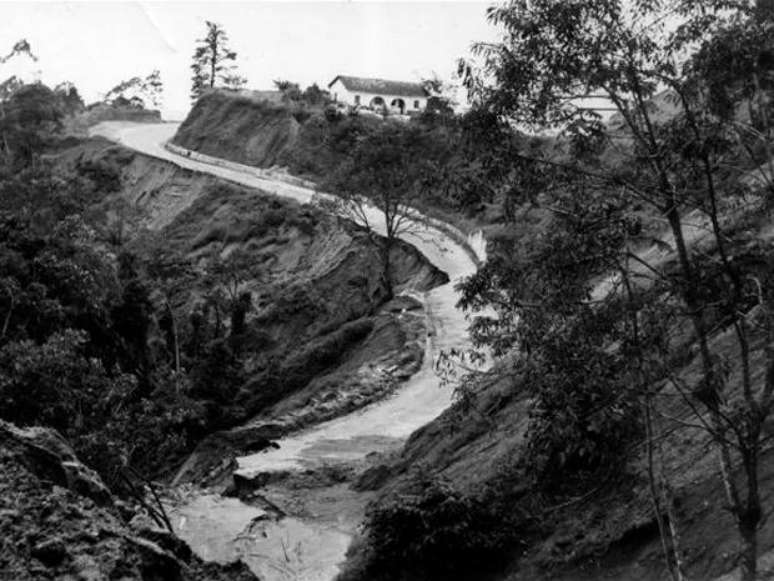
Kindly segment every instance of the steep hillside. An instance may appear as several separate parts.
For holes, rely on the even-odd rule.
[[[529,401],[518,393],[527,389],[505,380],[488,379],[483,385],[473,408],[451,410],[413,435],[403,451],[395,458],[363,475],[358,485],[361,489],[379,490],[380,497],[370,508],[370,514],[387,518],[407,518],[404,533],[395,532],[392,542],[399,548],[402,534],[417,558],[403,567],[396,564],[381,528],[367,533],[350,547],[349,561],[339,580],[436,578],[422,576],[422,567],[433,550],[433,532],[445,539],[445,550],[470,551],[469,569],[447,579],[496,579],[512,581],[598,579],[656,581],[668,578],[648,484],[646,457],[641,446],[632,450],[626,471],[603,476],[580,496],[556,501],[532,492],[520,461],[525,451],[525,436],[529,427]],[[670,437],[663,442],[666,472],[671,480],[685,569],[694,579],[712,579],[734,569],[738,541],[732,517],[726,512],[723,485],[717,473],[717,456],[705,434],[695,430]],[[761,485],[767,503],[774,501],[774,453],[768,451],[762,461]],[[774,530],[768,522],[760,532],[762,554],[774,548]],[[462,498],[465,517],[445,522],[443,514],[453,514],[452,500]],[[412,512],[437,525],[428,530],[412,524]],[[438,481],[448,486],[436,498]]]
[[[663,551],[650,488],[648,447],[640,439],[627,447],[621,469],[600,473],[567,475],[562,484],[573,494],[533,486],[538,477],[528,462],[528,437],[536,425],[530,379],[506,358],[485,376],[478,379],[457,405],[413,434],[402,451],[363,475],[357,485],[360,489],[379,491],[379,498],[369,507],[369,527],[352,547],[340,581],[386,579],[475,578],[513,581],[599,579],[655,581],[670,578],[664,563]],[[734,570],[740,543],[734,520],[728,511],[717,448],[685,393],[695,393],[701,383],[701,364],[691,336],[676,323],[670,329],[675,381],[654,385],[657,433],[662,433],[654,452],[670,491],[668,522],[672,520],[679,539],[683,569],[693,579],[713,579]],[[735,238],[731,251],[738,264],[755,264],[758,245],[771,246],[771,216],[748,208],[747,212],[733,214]],[[720,326],[712,336],[710,347],[727,358],[730,400],[742,393],[740,356],[732,328]],[[762,452],[760,482],[764,507],[774,502],[774,452],[769,445]],[[758,381],[765,372],[766,336],[758,330],[751,345],[753,376]],[[774,550],[774,523],[767,520],[759,530],[761,555]],[[662,258],[653,264],[668,271],[674,267],[675,255],[655,246],[641,253]],[[710,239],[697,238],[693,249],[711,257],[717,250]],[[436,554],[454,563],[455,573],[444,569]],[[762,281],[772,272],[769,263],[759,265]],[[774,424],[763,426],[768,438],[774,436]],[[396,551],[402,551],[405,560],[396,565]],[[650,301],[662,300],[660,295],[646,295]],[[741,481],[741,467],[734,476]]]
[[[406,148],[419,148],[405,168],[427,173],[428,183],[434,182],[433,187],[422,188],[421,194],[411,195],[411,205],[426,215],[456,227],[466,235],[497,228],[514,208],[505,211],[499,200],[495,200],[496,184],[504,178],[494,170],[491,143],[480,143],[467,139],[466,133],[494,136],[500,130],[490,121],[476,116],[456,117],[430,112],[414,117],[409,122],[367,114],[345,114],[335,108],[299,102],[277,104],[226,91],[214,91],[199,99],[172,139],[172,143],[191,151],[222,159],[263,168],[277,166],[288,173],[314,182],[322,188],[337,188],[330,178],[359,144],[389,127],[407,135]],[[486,185],[474,184],[480,178]]]
[[[366,233],[351,223],[306,206],[265,195],[136,154],[96,138],[59,154],[58,162],[99,180],[110,193],[91,208],[92,219],[106,238],[134,254],[164,291],[177,320],[183,368],[191,369],[203,386],[194,389],[206,404],[209,430],[230,427],[258,415],[251,424],[258,427],[259,441],[352,411],[386,395],[421,366],[425,348],[425,323],[421,303],[412,297],[449,280],[412,247],[400,242],[392,248],[391,286],[398,297],[391,300],[379,257],[380,249],[370,242]],[[244,339],[240,347],[241,365],[227,387],[217,385],[225,379],[219,376],[208,382],[199,351],[204,343],[230,333],[229,296],[226,292],[249,295]],[[172,265],[175,275],[163,273]]]
[[[214,90],[198,100],[175,136],[174,143],[184,148],[246,164],[261,167],[269,167],[276,164],[285,151],[293,145],[299,130],[299,122],[286,107]]]

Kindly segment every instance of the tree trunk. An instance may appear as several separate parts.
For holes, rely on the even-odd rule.
[[[757,575],[757,526],[741,526],[742,543],[741,560],[740,568],[741,576],[740,574],[741,581],[756,581]]]
[[[662,463],[661,470],[661,488],[663,495],[663,499],[668,518],[670,537],[674,562],[674,568],[673,573],[676,581],[684,581],[683,566],[679,528],[677,517],[673,508],[673,496],[671,488],[664,472],[664,468]]]
[[[758,556],[757,543],[757,530],[763,516],[758,483],[758,459],[760,435],[759,430],[753,429],[746,450],[742,450],[744,467],[747,486],[746,497],[744,506],[739,517],[739,527],[743,542],[741,563],[742,581],[755,581],[757,573],[757,560]]]
[[[393,243],[393,238],[387,237],[383,247],[383,277],[387,292],[387,299],[390,300],[394,297],[392,277],[391,257],[390,256]]]
[[[211,61],[210,88],[214,88],[215,84],[216,66],[217,65],[218,47],[217,36],[215,36],[212,43],[211,48],[212,53],[211,56]]]
[[[15,297],[12,292],[8,292],[10,299],[10,304],[3,323],[2,332],[0,335],[0,339],[4,340],[7,334],[10,323],[11,318],[15,307]]]
[[[680,215],[675,203],[672,203],[665,213],[675,239],[680,266],[684,281],[679,290],[693,325],[699,347],[705,384],[701,392],[696,392],[696,396],[707,408],[716,414],[719,400],[717,376],[709,347],[709,335],[705,323],[702,305],[697,301],[694,290],[690,286],[694,274],[690,261],[689,253],[684,239]]]
[[[167,303],[167,307],[171,321],[171,328],[173,341],[174,355],[175,370],[178,375],[180,372],[180,353],[178,336],[176,320],[174,313],[168,301]]]
[[[675,573],[672,562],[672,556],[669,545],[667,533],[656,483],[654,463],[654,454],[653,433],[650,398],[648,395],[643,404],[645,414],[646,439],[648,467],[648,478],[650,495],[662,545],[662,549],[666,566],[673,581],[679,581]]]

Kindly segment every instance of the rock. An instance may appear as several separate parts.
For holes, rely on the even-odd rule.
[[[353,484],[352,488],[357,491],[373,491],[381,489],[387,481],[392,475],[390,467],[384,464],[379,464],[364,471]]]
[[[151,541],[138,537],[128,537],[127,540],[135,546],[139,553],[141,561],[140,567],[144,581],[177,581],[183,579],[182,574],[183,564],[170,552],[165,550],[155,543]]]
[[[113,504],[112,495],[96,473],[79,461],[70,447],[58,432],[50,428],[33,427],[22,429],[0,420],[0,446],[16,454],[21,463],[42,480],[46,480],[89,498],[99,505],[103,506]]]
[[[78,461],[65,441],[54,431],[37,428],[21,429],[6,423],[0,423],[0,579],[76,581],[130,580],[231,581],[247,581],[255,578],[245,567],[204,564],[183,541],[166,531],[144,525],[134,510],[122,503],[103,502],[111,497],[97,477]],[[127,525],[125,518],[133,515],[138,528]]]
[[[121,500],[116,500],[115,505],[119,512],[122,518],[126,522],[130,522],[137,514],[137,509],[129,503]]]
[[[48,567],[54,567],[60,564],[67,556],[67,551],[64,543],[58,538],[53,538],[41,542],[35,545],[31,552],[32,556]]]
[[[191,548],[181,539],[168,531],[157,528],[144,528],[137,531],[137,535],[142,538],[152,542],[173,555],[177,558],[186,563],[190,562],[193,555]]]
[[[78,461],[62,461],[62,466],[65,472],[67,480],[68,488],[82,495],[90,498],[100,505],[112,504],[112,496],[107,488],[96,473]]]
[[[144,511],[137,511],[133,517],[129,521],[129,527],[136,530],[152,529],[157,526],[154,520]]]
[[[73,560],[72,568],[76,573],[75,578],[79,581],[102,581],[104,576],[96,559],[89,555],[80,555]]]

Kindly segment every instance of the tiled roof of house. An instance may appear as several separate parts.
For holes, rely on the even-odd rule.
[[[332,80],[328,85],[329,89],[338,79],[350,91],[359,91],[364,93],[408,97],[424,97],[429,96],[422,84],[418,83],[359,77],[339,75]]]

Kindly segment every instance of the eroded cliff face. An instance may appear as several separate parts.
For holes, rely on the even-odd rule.
[[[0,576],[20,581],[46,579],[124,579],[198,581],[246,581],[257,579],[244,564],[223,565],[205,563],[193,554],[187,545],[169,533],[154,526],[141,509],[115,499],[93,471],[84,466],[57,432],[44,428],[20,429],[6,422],[0,423]]]
[[[198,100],[175,136],[174,143],[187,149],[245,164],[261,167],[269,167],[276,164],[284,152],[293,145],[301,125],[286,107],[214,90]]]

